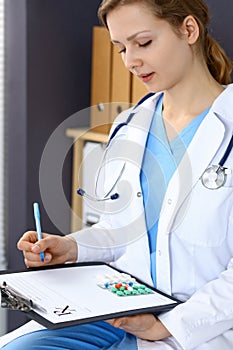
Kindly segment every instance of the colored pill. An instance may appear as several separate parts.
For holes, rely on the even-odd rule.
[[[121,289],[120,288],[122,287],[122,283],[117,283],[119,284],[115,284],[115,288]]]
[[[124,293],[126,295],[131,295],[131,292],[127,290],[125,290]]]
[[[114,293],[115,293],[119,290],[118,289],[114,287],[110,290]]]
[[[134,285],[133,288],[133,289],[138,290],[139,288],[139,286],[138,285]]]
[[[154,292],[149,288],[146,288],[145,291],[146,293],[151,294]]]
[[[119,290],[115,293],[119,296],[124,296],[124,292],[123,291],[119,291]]]
[[[138,289],[138,293],[143,294],[145,294],[145,290],[140,288]]]

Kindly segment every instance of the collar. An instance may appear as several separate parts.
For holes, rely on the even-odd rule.
[[[233,123],[233,84],[228,84],[230,85],[224,86],[225,90],[217,97],[212,106],[211,109],[220,119],[224,119]]]
[[[233,123],[233,83],[228,85],[224,85],[223,87],[225,88],[223,92],[218,96],[211,107],[211,111],[213,111],[217,116],[221,116],[221,118],[228,120]],[[135,112],[136,110],[142,107],[152,111],[153,110],[154,111],[155,106],[158,100],[163,93],[164,92],[159,92],[153,94],[151,93],[142,98],[139,102],[135,108]],[[232,113],[229,113],[229,111],[232,111]]]

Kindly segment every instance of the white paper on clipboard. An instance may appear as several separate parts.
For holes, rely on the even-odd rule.
[[[25,297],[32,301],[37,307],[31,312],[29,312],[29,316],[45,326],[51,329],[105,319],[111,318],[115,315],[120,316],[148,312],[160,313],[165,310],[175,307],[179,302],[171,297],[155,290],[152,294],[133,296],[120,297],[103,288],[100,288],[97,283],[97,276],[102,275],[108,275],[117,271],[110,266],[104,263],[87,263],[83,264],[76,264],[66,265],[58,268],[54,267],[42,269],[0,274],[0,285],[4,282]]]

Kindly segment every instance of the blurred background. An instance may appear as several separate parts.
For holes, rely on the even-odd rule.
[[[100,0],[0,0],[0,270],[8,269],[13,270],[24,268],[22,254],[17,251],[16,244],[23,232],[34,228],[32,204],[35,200],[41,204],[42,230],[56,234],[67,234],[70,229],[70,212],[62,210],[54,192],[54,201],[56,208],[63,222],[64,229],[62,233],[51,221],[41,201],[39,185],[39,167],[42,154],[47,141],[55,129],[67,118],[77,112],[90,106],[92,38],[92,27],[100,24],[96,15]],[[208,0],[211,16],[209,31],[220,43],[233,60],[233,4],[232,0]],[[27,321],[26,317],[22,314],[17,312],[6,312],[0,309],[0,335],[19,326]],[[71,201],[72,163],[72,150],[67,155],[63,169],[63,187],[68,201]],[[88,127],[90,122],[88,114],[83,113],[70,127]],[[64,135],[64,145],[69,148],[72,141]]]

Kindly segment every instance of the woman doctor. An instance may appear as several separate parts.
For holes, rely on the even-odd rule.
[[[36,233],[32,231],[26,232],[18,243],[18,248],[23,251],[26,267],[65,263],[69,261],[84,261],[97,260],[111,262],[116,266],[133,274],[163,291],[181,299],[183,303],[156,318],[150,314],[121,318],[53,331],[43,330],[28,334],[7,345],[4,349],[37,349],[168,349],[229,350],[233,348],[233,183],[232,175],[233,167],[232,139],[233,129],[233,86],[229,84],[232,65],[224,52],[207,31],[208,11],[202,0],[103,0],[99,10],[99,16],[109,31],[112,43],[117,47],[126,67],[144,83],[152,94],[134,109],[123,113],[116,120],[110,134],[109,148],[125,145],[123,165],[118,177],[114,170],[106,175],[106,188],[117,179],[111,194],[117,193],[118,199],[106,201],[106,210],[100,222],[92,227],[65,237],[43,234],[43,239],[37,243]],[[39,252],[45,252],[45,262],[41,263]],[[125,203],[119,207],[120,199]]]

